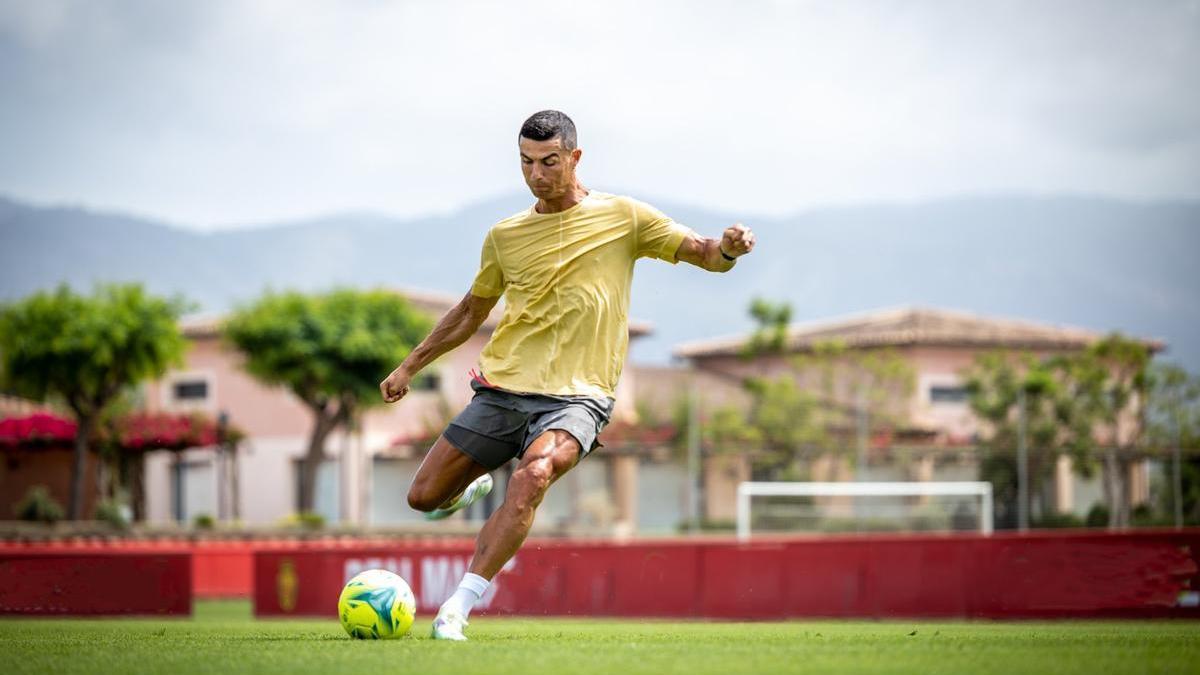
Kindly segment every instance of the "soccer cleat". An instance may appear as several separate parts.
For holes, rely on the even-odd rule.
[[[467,641],[463,631],[469,624],[458,612],[449,611],[444,613],[440,612],[433,622],[431,636],[433,640]]]
[[[460,510],[489,494],[493,487],[493,480],[490,474],[485,474],[473,481],[451,505],[445,508],[431,511],[425,514],[425,519],[430,521],[443,519]]]

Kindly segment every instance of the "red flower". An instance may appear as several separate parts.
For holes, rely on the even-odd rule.
[[[118,442],[123,448],[134,450],[153,450],[157,449],[180,450],[192,447],[198,447],[215,445],[218,441],[217,426],[215,422],[201,416],[179,415],[164,413],[135,413],[121,419],[117,424]]]
[[[115,441],[121,449],[130,451],[175,450],[216,445],[219,441],[218,426],[215,421],[200,415],[185,415],[140,412],[122,417],[115,423]],[[78,427],[74,421],[46,413],[37,413],[24,417],[17,417],[0,420],[0,448],[27,448],[68,445],[73,442]],[[235,441],[242,437],[241,431],[229,426],[226,430],[227,440]],[[100,433],[107,437],[110,433],[103,428]]]
[[[35,413],[24,417],[9,418],[0,420],[0,447],[39,446],[70,444],[74,439],[77,429],[76,422],[47,413]]]

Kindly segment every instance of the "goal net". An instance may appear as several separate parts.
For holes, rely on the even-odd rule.
[[[740,539],[748,539],[752,533],[846,532],[977,531],[989,535],[992,531],[992,487],[989,482],[741,482],[737,491],[737,532]]]

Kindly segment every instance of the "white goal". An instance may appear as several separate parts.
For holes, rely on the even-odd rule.
[[[957,481],[953,482],[741,482],[737,490],[737,537],[742,540],[748,540],[755,524],[773,532],[794,531],[877,531],[974,530],[991,535],[993,528],[993,503],[992,486],[989,482]],[[756,501],[760,503],[757,514],[752,514],[752,506]]]

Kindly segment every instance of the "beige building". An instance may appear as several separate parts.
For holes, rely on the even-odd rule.
[[[238,519],[249,525],[274,524],[295,513],[298,499],[298,464],[306,449],[313,419],[307,408],[285,388],[264,386],[241,368],[239,355],[219,338],[219,317],[185,319],[183,330],[190,344],[183,367],[146,386],[143,399],[148,410],[175,412],[199,411],[215,417],[225,412],[231,424],[247,435],[236,453],[236,488],[232,487],[233,466],[211,448],[197,448],[177,456],[161,452],[148,455],[145,474],[147,519],[152,522],[189,522],[200,514]],[[406,505],[406,492],[426,447],[422,444],[435,435],[471,398],[468,371],[477,367],[478,356],[499,319],[499,307],[468,342],[435,363],[407,397],[397,404],[370,408],[356,431],[333,433],[326,445],[327,460],[318,472],[316,509],[328,522],[380,527],[413,525],[424,521]],[[620,482],[630,472],[613,466],[622,464],[621,454],[613,453],[585,463],[572,472],[565,488],[552,491],[539,518],[539,527],[554,527],[581,520],[580,504],[606,523],[633,519],[631,497],[625,497],[625,513],[609,506],[612,494],[627,495],[636,489]],[[400,292],[413,304],[437,319],[460,299],[455,295],[407,290]],[[618,388],[614,422],[629,422],[634,415],[631,391],[635,377],[627,371]],[[649,333],[649,325],[635,322],[630,327],[631,339]],[[503,494],[503,479],[491,499],[497,505]],[[482,517],[482,509],[470,516]]]
[[[742,408],[750,402],[741,383],[747,376],[789,373],[790,359],[830,340],[857,351],[889,349],[912,368],[915,386],[902,402],[903,420],[891,438],[870,437],[869,461],[857,466],[852,451],[821,457],[808,468],[811,480],[976,480],[980,470],[975,445],[978,424],[967,405],[962,372],[983,352],[1018,349],[1040,355],[1078,351],[1104,336],[1099,332],[941,310],[908,308],[881,311],[791,326],[783,353],[745,359],[746,335],[681,344],[674,352],[686,367],[627,367],[618,388],[614,421],[600,438],[606,444],[549,491],[535,526],[542,530],[655,534],[674,533],[690,514],[686,456],[675,429],[687,391],[698,391],[701,417],[720,407]],[[274,524],[296,512],[298,463],[305,451],[312,422],[309,411],[285,389],[265,387],[242,370],[238,354],[220,341],[217,318],[185,321],[184,331],[191,344],[184,367],[145,388],[145,405],[153,411],[227,413],[231,423],[247,434],[233,462],[204,447],[180,454],[151,453],[146,464],[146,513],[151,522],[189,521],[201,513],[257,525]],[[327,443],[327,460],[318,474],[316,510],[329,522],[378,528],[423,526],[422,516],[408,508],[405,495],[429,440],[471,397],[468,375],[499,317],[495,313],[467,343],[431,367],[432,376],[398,404],[370,409],[354,433],[338,432]],[[733,521],[736,485],[752,477],[746,454],[730,453],[703,457],[696,500],[700,516],[710,521]],[[1102,497],[1098,480],[1081,480],[1064,459],[1056,464],[1052,484],[1041,498],[1046,508],[1082,514]],[[437,318],[459,299],[440,293],[402,291],[410,301]],[[470,509],[464,519],[479,521],[504,497],[503,468],[490,503]],[[1137,464],[1132,475],[1135,498],[1148,494],[1147,466]],[[633,323],[631,339],[650,332],[647,324]],[[852,409],[852,397],[836,403]],[[231,485],[232,465],[239,479]]]
[[[743,335],[686,343],[674,351],[695,373],[676,380],[694,379],[707,408],[746,401],[740,383],[748,376],[765,376],[792,371],[794,359],[819,345],[837,341],[852,352],[888,350],[911,368],[915,386],[898,407],[901,420],[891,438],[880,438],[872,429],[866,465],[858,462],[854,448],[815,461],[808,467],[811,480],[977,480],[978,464],[974,446],[980,428],[967,403],[964,374],[980,354],[999,350],[1020,351],[1040,356],[1076,352],[1104,337],[1102,332],[936,309],[897,308],[795,325],[788,328],[782,352],[748,358],[744,355],[751,336]],[[734,518],[736,482],[751,478],[745,457],[721,457],[707,460],[704,483],[706,517],[717,521]],[[1042,497],[1043,508],[1082,515],[1102,497],[1098,479],[1084,480],[1075,474],[1067,457],[1056,460],[1052,485]],[[1136,464],[1130,477],[1135,504],[1149,497],[1147,463]],[[846,407],[851,425],[856,404],[854,393],[835,386],[832,404]],[[664,385],[670,379],[664,374],[656,378],[639,378],[639,392]],[[1153,351],[1161,351],[1162,342],[1146,341]],[[660,400],[667,395],[659,390],[646,398]],[[811,379],[801,386],[816,387]]]

